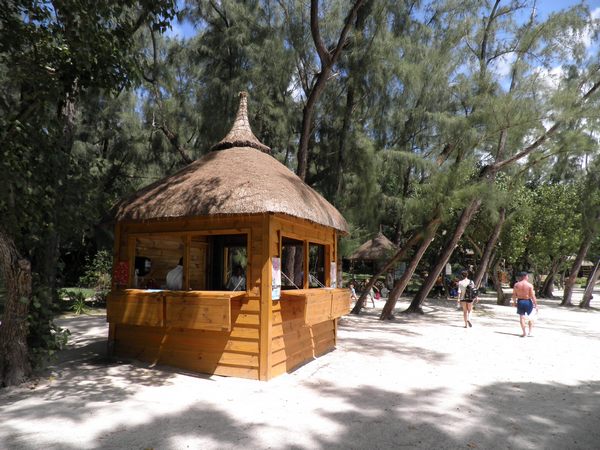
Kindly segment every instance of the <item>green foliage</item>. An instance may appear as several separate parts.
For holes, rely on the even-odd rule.
[[[534,2],[505,2],[493,17],[489,2],[451,0],[425,3],[371,0],[361,8],[317,106],[310,143],[308,183],[338,207],[350,223],[352,235],[341,241],[340,254],[347,254],[382,227],[387,235],[401,242],[436,216],[441,219],[440,233],[451,232],[464,205],[474,198],[482,198],[482,207],[468,230],[467,241],[483,246],[502,206],[507,209],[507,221],[495,252],[509,264],[532,265],[542,272],[556,256],[572,253],[583,233],[599,233],[598,102],[595,96],[582,100],[581,89],[597,81],[596,61],[586,61],[584,40],[599,31],[584,5],[570,8],[541,19],[534,14]],[[0,77],[0,191],[0,216],[22,254],[33,260],[37,286],[51,287],[60,273],[59,252],[82,255],[99,246],[100,227],[116,200],[176,170],[205,153],[227,133],[236,111],[238,91],[250,91],[250,121],[256,135],[273,149],[273,156],[294,170],[302,113],[321,64],[311,36],[309,3],[298,0],[187,2],[180,16],[196,25],[196,36],[175,40],[162,34],[176,11],[173,0],[134,2],[60,2],[9,1],[0,13]],[[46,323],[53,310],[52,296],[38,296],[32,307],[32,345],[46,353],[60,345],[46,342],[42,336],[63,336]],[[345,1],[320,2],[320,31],[327,48],[335,48],[349,5]],[[98,297],[103,297],[110,283],[110,255],[106,252],[87,257],[81,284],[98,288]],[[487,179],[481,176],[485,168],[520,153],[542,136],[540,146]],[[434,259],[444,239],[436,238],[429,256]],[[544,133],[555,122],[560,131],[544,138]],[[548,82],[550,70],[556,73],[556,82]]]
[[[28,319],[28,327],[29,331],[27,339],[30,361],[33,367],[38,368],[49,362],[55,356],[56,352],[65,348],[70,334],[69,330],[58,327],[52,320],[57,310],[52,300],[52,293],[47,289],[38,289],[34,292],[30,305]]]
[[[67,291],[63,292],[67,299],[67,300],[71,305],[71,309],[76,315],[80,315],[87,312],[88,308],[86,304],[86,298],[82,292]]]
[[[104,291],[109,290],[111,285],[112,255],[109,251],[100,249],[92,259],[86,257],[86,263],[84,275],[79,280],[81,286],[93,288],[97,290]]]

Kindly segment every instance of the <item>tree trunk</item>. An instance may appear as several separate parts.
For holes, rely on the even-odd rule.
[[[499,269],[499,259],[492,264],[492,281],[497,294],[497,305],[506,305],[506,301],[504,295],[500,279],[498,275]]]
[[[400,298],[418,265],[423,255],[433,240],[435,233],[440,222],[431,222],[426,229],[424,233],[424,238],[420,246],[403,275],[391,291],[380,316],[380,320],[391,320],[393,317],[393,312],[399,298]]]
[[[591,245],[594,235],[591,233],[586,233],[583,239],[576,257],[570,270],[569,277],[565,281],[563,299],[560,306],[572,306],[572,302],[571,300],[573,288],[578,274],[584,259]]]
[[[413,299],[409,307],[405,312],[410,313],[423,313],[421,306],[433,287],[437,278],[446,265],[464,232],[475,214],[478,210],[481,204],[481,199],[477,198],[472,200],[468,206],[462,212],[459,221],[451,238],[446,244],[439,257],[437,263],[431,271],[418,292]]]
[[[303,181],[306,180],[308,169],[308,148],[313,125],[313,119],[316,105],[323,92],[330,77],[333,66],[337,62],[346,43],[346,38],[355,19],[358,11],[362,5],[364,0],[356,0],[345,20],[344,25],[340,33],[336,47],[331,51],[327,49],[320,35],[319,18],[318,8],[319,4],[318,0],[311,0],[311,34],[321,63],[320,72],[317,74],[315,83],[307,95],[307,102],[303,109],[303,113],[299,145],[297,174]]]
[[[346,103],[342,127],[340,133],[336,174],[336,185],[334,199],[335,205],[339,207],[343,194],[343,173],[347,148],[347,144],[353,108],[354,108],[354,87],[351,82],[347,89]]]
[[[28,330],[27,319],[32,290],[31,264],[27,259],[21,258],[11,238],[0,229],[0,266],[6,290],[6,296],[4,310],[0,326],[0,386],[10,386],[19,384],[26,380],[31,374],[31,368],[28,355],[27,340]]]
[[[582,308],[590,308],[590,305],[594,288],[597,282],[600,277],[600,258],[595,266],[593,271],[590,275],[588,279],[587,285],[581,303],[578,305]]]
[[[548,274],[541,288],[539,293],[540,297],[545,298],[554,298],[553,292],[554,286],[554,282],[556,275],[563,264],[566,260],[566,256],[560,256],[553,260]]]
[[[377,274],[373,275],[358,299],[357,300],[351,312],[353,314],[359,314],[364,305],[366,297],[375,283],[379,276],[385,273],[393,267],[407,252],[417,242],[421,239],[421,233],[414,233],[401,249],[399,249],[394,255],[383,267]]]
[[[486,272],[487,272],[491,257],[493,251],[499,238],[501,232],[506,219],[506,210],[503,206],[499,211],[499,218],[489,239],[487,242],[482,255],[481,260],[474,278],[474,284],[476,289],[479,289],[482,280]]]

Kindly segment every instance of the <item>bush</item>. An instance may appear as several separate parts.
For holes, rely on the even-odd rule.
[[[93,288],[97,291],[106,291],[110,290],[111,284],[112,256],[107,250],[102,250],[97,252],[93,259],[86,258],[86,263],[84,275],[79,280],[80,286]]]
[[[47,289],[36,289],[33,294],[29,309],[28,322],[29,333],[28,338],[28,346],[30,350],[30,359],[31,363],[34,368],[39,368],[52,359],[56,352],[63,349],[66,345],[70,334],[69,330],[58,327],[53,320],[56,306],[53,304],[52,295]]]
[[[71,311],[78,315],[85,313],[88,309],[85,301],[86,300],[85,296],[81,291],[77,292],[73,291],[67,291],[69,290],[63,292],[63,294],[66,298],[69,303]]]

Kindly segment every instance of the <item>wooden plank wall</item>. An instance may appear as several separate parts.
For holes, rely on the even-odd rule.
[[[202,290],[206,288],[206,267],[208,239],[204,236],[196,236],[191,240],[190,251],[190,268],[189,272],[190,284],[190,289],[195,290]]]
[[[139,278],[140,287],[144,287],[144,282],[148,280],[153,280],[153,285],[158,288],[166,288],[166,274],[178,264],[179,259],[183,257],[184,243],[181,237],[173,237],[153,236],[151,235],[147,237],[140,237],[136,239],[136,256],[141,256],[150,258],[152,262],[151,270],[149,274],[144,277]]]
[[[136,241],[150,233],[167,233],[177,239],[188,239],[189,232],[210,234],[248,232],[247,296],[242,299],[233,299],[231,303],[231,331],[195,330],[177,327],[155,327],[144,325],[110,324],[111,345],[116,355],[206,373],[266,380],[291,370],[308,361],[333,349],[335,345],[336,333],[335,318],[308,327],[305,323],[303,304],[286,301],[270,301],[270,277],[271,257],[280,255],[279,240],[280,235],[332,246],[326,254],[328,261],[337,257],[336,234],[332,229],[280,215],[250,215],[246,216],[193,218],[187,219],[121,223],[118,228],[115,253],[119,261],[128,261],[133,251],[128,240],[134,236]],[[189,256],[191,264],[206,264],[202,259],[201,244],[196,248],[192,242]],[[330,283],[328,262],[325,269],[326,285]],[[193,285],[202,281],[195,280],[190,272],[190,281]]]
[[[132,358],[157,364],[163,364],[203,373],[258,379],[259,359],[259,298],[249,299],[232,299],[232,328],[231,332],[219,331],[196,330],[174,327],[165,328],[116,324],[114,334],[114,351],[116,355]]]
[[[274,377],[289,371],[335,348],[335,320],[328,320],[311,326],[305,325],[305,308],[302,300],[281,300],[272,302],[271,364],[270,377]],[[329,228],[313,224],[309,222],[276,215],[272,218],[270,240],[270,256],[278,256],[280,251],[279,246],[279,237],[284,236],[329,245],[331,250],[325,253],[330,258],[336,254],[335,233]],[[325,269],[327,286],[330,282],[328,264]],[[328,309],[332,305],[329,300]]]
[[[201,218],[140,223],[136,222],[122,223],[120,227],[119,246],[117,253],[120,260],[128,260],[127,242],[129,237],[147,233],[164,233],[183,235],[188,232],[225,233],[247,232],[250,244],[248,250],[247,285],[249,289],[246,297],[231,299],[231,331],[219,331],[195,330],[177,327],[156,327],[119,324],[111,325],[111,337],[115,355],[137,359],[153,363],[169,365],[198,372],[255,379],[259,379],[260,307],[260,279],[263,266],[268,259],[264,256],[262,231],[265,221],[263,215]],[[194,264],[193,243],[190,258]]]

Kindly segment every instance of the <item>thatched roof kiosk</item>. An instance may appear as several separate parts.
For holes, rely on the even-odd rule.
[[[344,258],[349,264],[348,271],[353,272],[357,271],[360,273],[369,272],[373,274],[379,271],[391,256],[397,251],[397,247],[380,231],[375,237],[365,242],[354,252],[350,255]]]
[[[397,251],[397,248],[383,233],[379,232],[376,237],[365,242],[353,253],[346,258],[350,260],[373,261],[379,261],[390,257],[390,255]]]
[[[242,92],[239,109],[231,131],[209,153],[176,173],[146,187],[115,207],[115,274],[108,302],[109,340],[111,351],[118,355],[156,362],[201,372],[268,380],[334,348],[337,318],[349,311],[350,296],[347,290],[336,288],[338,258],[337,237],[348,230],[346,221],[332,205],[269,154],[270,149],[255,137],[248,123],[246,94]]]

